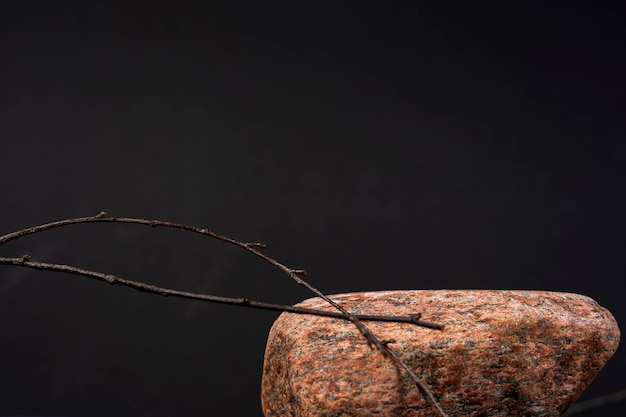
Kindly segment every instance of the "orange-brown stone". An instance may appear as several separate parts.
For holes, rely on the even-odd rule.
[[[422,319],[446,325],[443,331],[433,330],[410,324],[366,322],[367,326],[382,339],[395,341],[388,345],[424,380],[449,416],[495,417],[532,416],[560,416],[570,407],[617,349],[620,333],[613,316],[589,297],[575,294],[537,291],[460,290],[418,290],[342,294],[331,297],[354,314],[402,315],[422,313]],[[262,386],[262,404],[265,417],[326,417],[391,416],[414,417],[439,415],[407,376],[392,361],[370,347],[352,324],[344,320],[283,312],[271,329],[266,350]],[[333,309],[319,298],[303,301],[300,306],[328,310]]]

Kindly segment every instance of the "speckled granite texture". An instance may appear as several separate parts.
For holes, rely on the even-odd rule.
[[[437,290],[418,290],[343,294],[331,297],[354,314],[403,314],[422,313],[422,319],[446,324],[444,331],[431,330],[410,324],[370,322],[366,323],[380,338],[396,340],[390,345],[431,389],[450,417],[561,416],[583,391],[617,349],[620,333],[613,316],[590,298],[577,294],[535,291]],[[271,328],[266,350],[262,386],[262,404],[265,417],[325,417],[392,416],[413,417],[438,415],[404,372],[400,372],[391,360],[370,348],[351,323],[342,320],[306,315],[283,313]],[[303,301],[300,306],[331,310],[322,300],[316,298]]]

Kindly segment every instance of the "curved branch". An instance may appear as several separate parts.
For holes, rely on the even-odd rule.
[[[0,237],[0,246],[10,241],[28,235],[51,229],[75,224],[101,222],[110,222],[140,224],[153,227],[162,226],[180,229],[205,235],[239,247],[259,257],[284,272],[294,281],[328,303],[338,311],[338,317],[351,321],[367,341],[369,345],[374,347],[386,357],[393,359],[399,366],[407,372],[422,394],[429,399],[442,417],[448,417],[430,389],[386,343],[376,335],[362,322],[362,318],[347,311],[340,305],[304,280],[301,276],[306,276],[306,271],[299,269],[293,269],[264,254],[262,250],[267,246],[257,242],[243,242],[224,236],[205,228],[200,228],[172,222],[156,220],[108,216],[104,211],[95,216],[70,219],[53,222],[17,231]],[[40,263],[31,261],[29,255],[21,258],[0,258],[0,263],[9,264],[40,269],[49,269],[96,278],[114,284],[120,284],[142,290],[164,295],[173,295],[186,298],[189,293],[173,290],[166,290],[170,293],[163,293],[161,288],[131,281],[111,275],[99,273],[65,265]],[[235,304],[249,306],[251,301],[245,298],[240,298]],[[216,297],[218,299],[197,298],[215,302],[224,302],[216,300],[226,298]],[[203,295],[197,295],[201,297],[208,297]],[[442,327],[424,326],[434,328]],[[419,316],[408,316],[417,317],[419,322]]]

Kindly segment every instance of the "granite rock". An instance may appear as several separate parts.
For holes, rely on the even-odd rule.
[[[421,313],[422,319],[445,324],[443,331],[429,329],[410,324],[366,322],[367,326],[382,339],[395,341],[389,344],[430,388],[449,416],[493,417],[518,416],[560,416],[571,406],[617,349],[620,333],[613,316],[589,297],[575,294],[540,291],[458,290],[416,290],[342,294],[331,297],[354,314],[403,315]],[[400,372],[394,362],[369,347],[354,325],[344,320],[283,312],[270,331],[265,356],[262,384],[262,406],[265,417],[439,416],[432,405],[423,397],[405,372]],[[333,309],[319,298],[313,298],[298,304],[307,307],[328,310]]]

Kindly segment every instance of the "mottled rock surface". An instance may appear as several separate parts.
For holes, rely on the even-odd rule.
[[[365,322],[380,338],[396,340],[390,345],[430,388],[450,416],[496,417],[515,416],[560,416],[575,401],[617,349],[620,333],[613,316],[593,300],[582,295],[540,291],[418,290],[343,294],[331,297],[354,314],[400,315],[422,313],[422,319],[445,324],[443,332],[408,324]],[[262,406],[266,417],[438,416],[404,372],[399,371],[393,362],[368,346],[365,340],[349,322],[321,317],[283,313],[271,328],[266,350],[262,386]],[[316,298],[303,301],[300,306],[331,310],[322,300]]]

